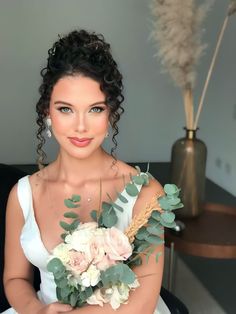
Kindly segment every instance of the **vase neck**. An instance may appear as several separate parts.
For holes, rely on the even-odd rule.
[[[186,129],[185,127],[186,134],[186,138],[189,139],[195,139],[196,137],[196,131],[198,130],[194,129]]]

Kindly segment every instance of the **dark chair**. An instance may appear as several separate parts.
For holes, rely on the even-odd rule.
[[[14,185],[19,179],[28,174],[14,167],[6,165],[0,164],[0,220],[1,224],[0,233],[0,313],[10,307],[5,295],[2,280],[3,276],[4,258],[4,250],[5,228],[5,213],[8,196],[11,189]],[[172,314],[187,314],[189,313],[185,305],[176,297],[171,293],[162,287],[161,290],[161,296],[167,305],[169,309]],[[34,276],[34,285],[36,290],[40,289],[39,288],[40,280],[39,272],[35,267]]]

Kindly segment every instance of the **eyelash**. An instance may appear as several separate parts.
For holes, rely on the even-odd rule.
[[[66,113],[71,112],[71,109],[68,107],[59,107],[58,110],[63,113]],[[64,111],[65,110],[67,111]]]
[[[105,109],[102,107],[97,107],[99,106],[95,107],[92,107],[90,111],[97,113],[103,112]],[[94,111],[92,110],[97,109]]]
[[[92,112],[96,113],[100,113],[104,111],[105,109],[105,108],[97,106],[95,107],[93,107],[89,110]],[[71,108],[67,107],[59,107],[58,110],[63,113],[68,113],[72,112]]]

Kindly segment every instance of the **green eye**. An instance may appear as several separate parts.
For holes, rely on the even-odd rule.
[[[93,107],[92,109],[91,107],[91,112],[99,113],[105,110],[104,109],[103,107]]]
[[[68,107],[62,107],[58,108],[59,111],[63,113],[67,113],[71,112],[71,109]]]

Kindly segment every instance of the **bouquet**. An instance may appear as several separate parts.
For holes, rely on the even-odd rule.
[[[65,231],[62,235],[63,242],[56,246],[53,251],[47,266],[49,272],[53,273],[54,278],[56,285],[56,291],[58,300],[76,307],[80,307],[86,304],[94,304],[102,306],[105,303],[109,303],[113,309],[117,309],[121,304],[127,303],[130,291],[139,287],[138,279],[132,269],[133,265],[138,265],[142,264],[141,255],[145,254],[147,262],[149,257],[154,251],[157,246],[163,243],[163,226],[171,228],[175,226],[175,216],[172,211],[183,206],[178,198],[179,190],[175,185],[168,184],[164,186],[165,195],[159,195],[153,199],[151,203],[133,219],[127,230],[124,233],[115,227],[118,220],[116,210],[123,212],[123,208],[114,202],[102,202],[100,210],[93,210],[90,214],[94,222],[80,223],[78,214],[73,209],[78,208],[81,197],[78,195],[74,195],[69,199],[65,199],[65,205],[71,210],[63,215],[67,218],[72,218],[73,221],[69,224],[64,221],[59,222],[61,226]],[[131,177],[131,181],[126,185],[125,189],[128,195],[135,197],[139,194],[138,185],[148,185],[151,175],[147,172],[141,174],[140,169],[137,175]],[[127,203],[128,201],[126,197],[120,193],[117,194],[122,203]],[[156,261],[158,261],[159,252],[156,256]]]

